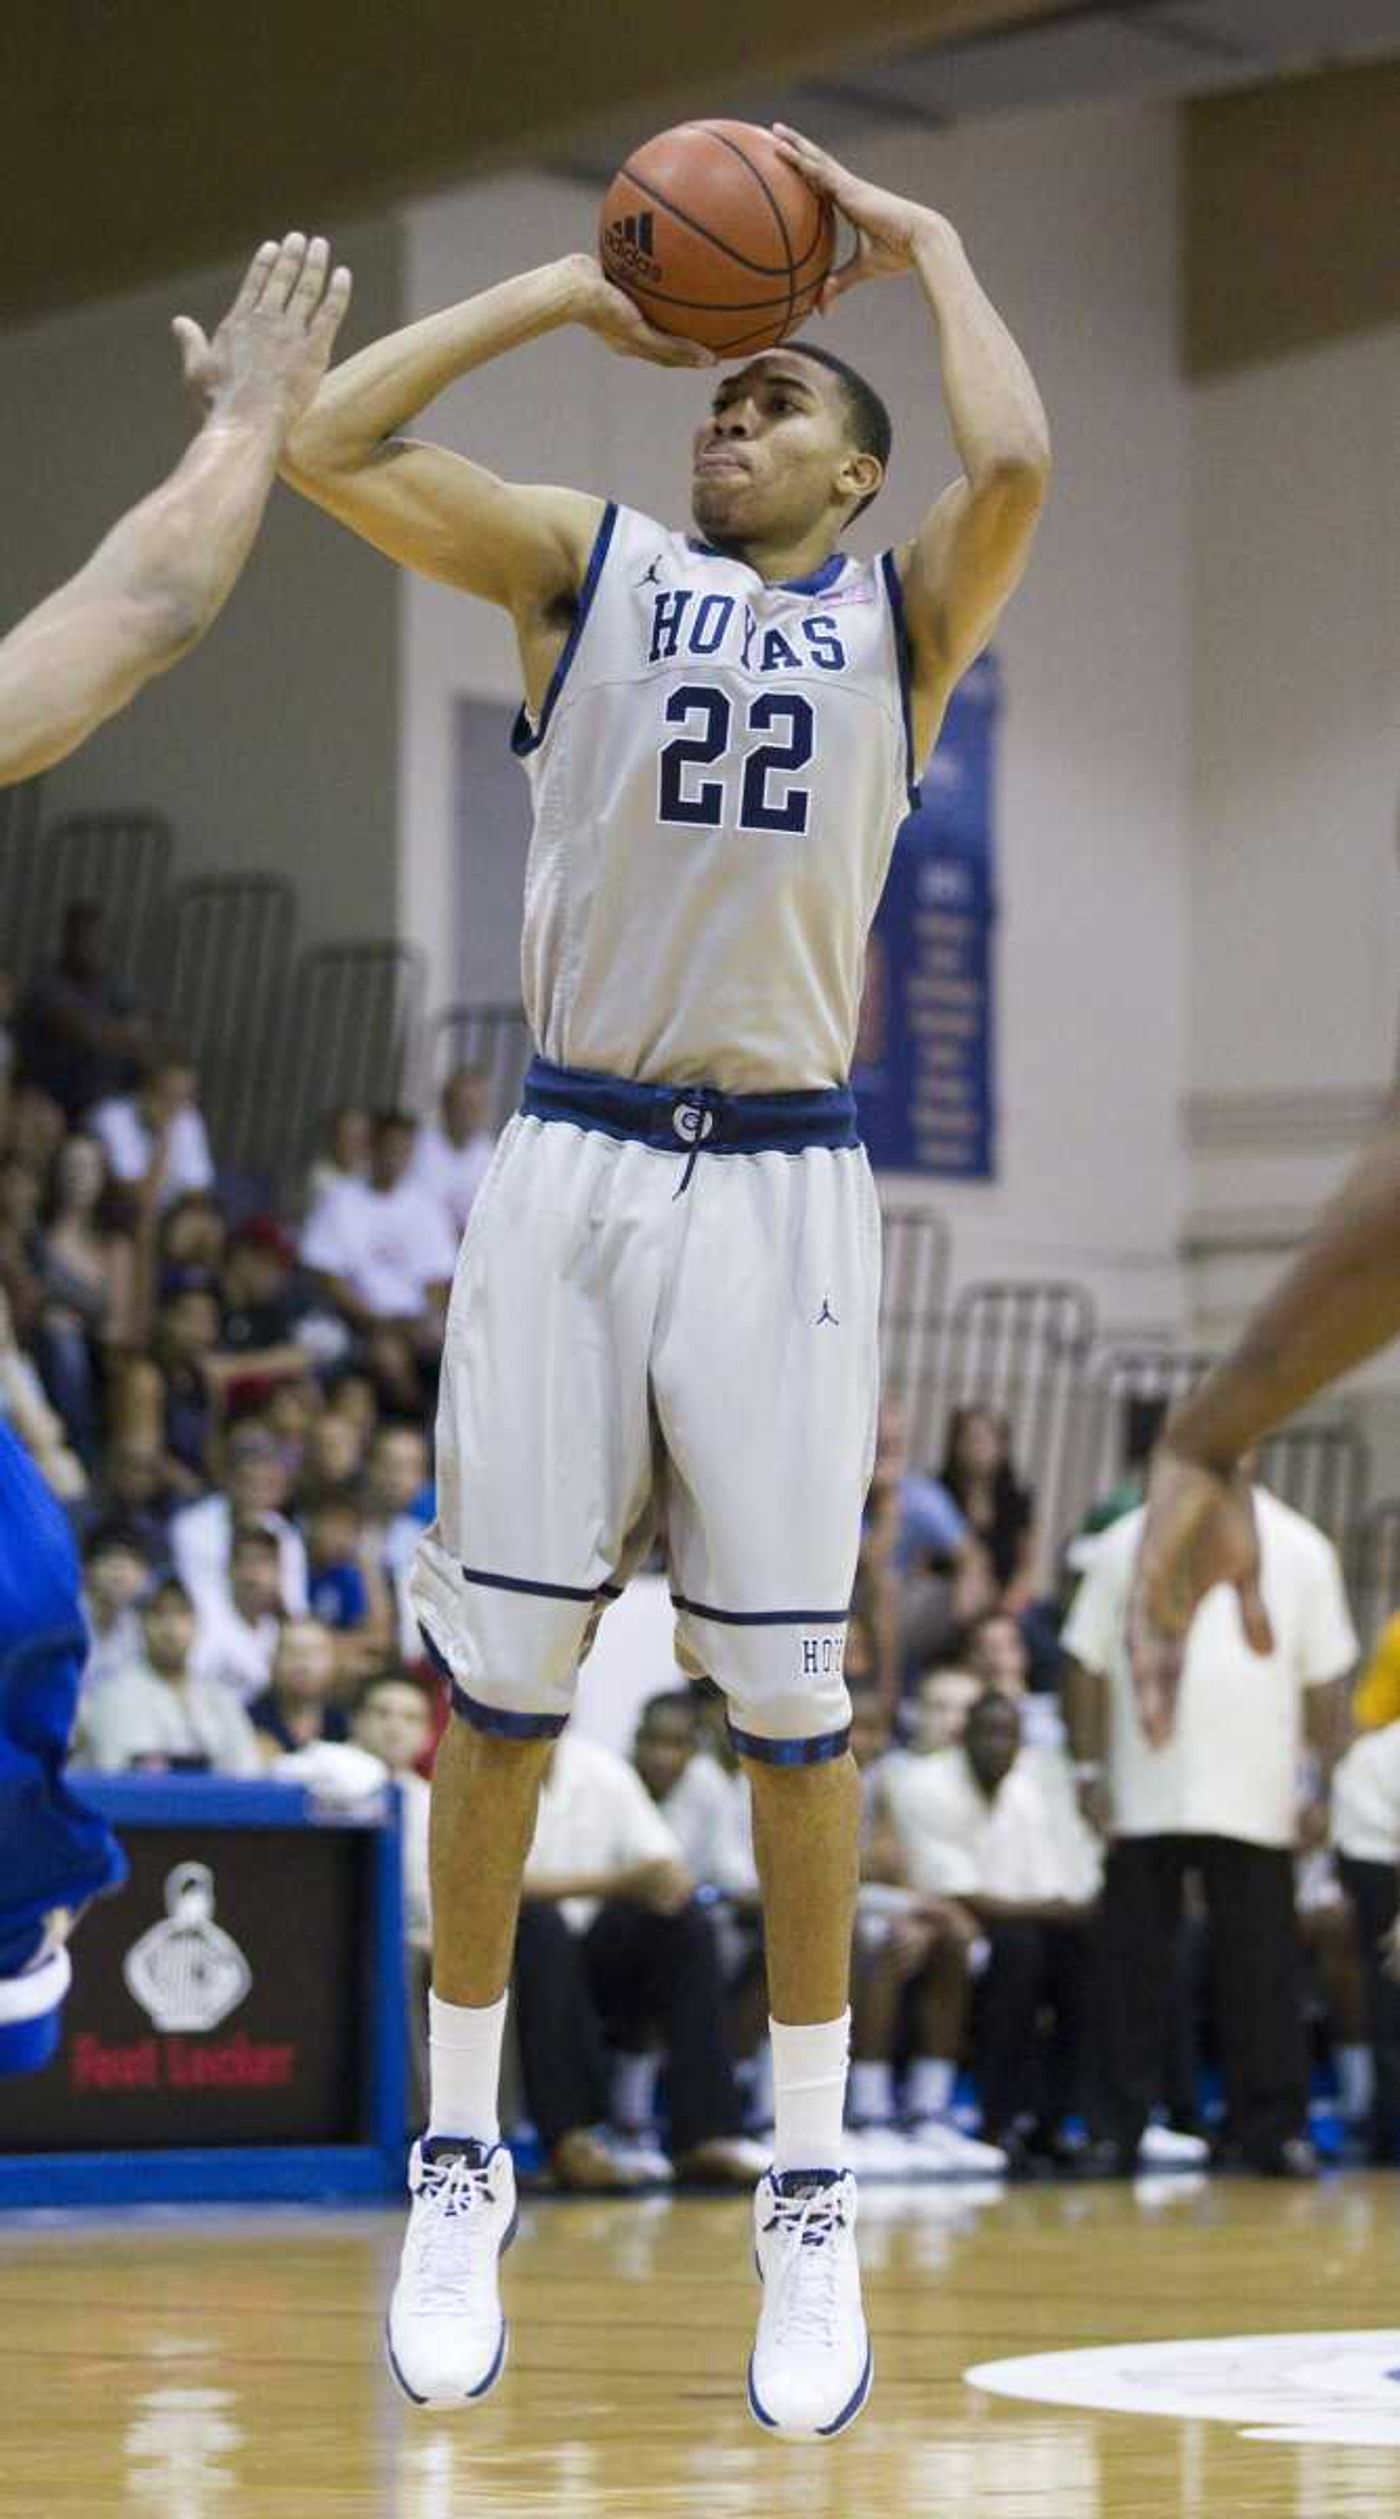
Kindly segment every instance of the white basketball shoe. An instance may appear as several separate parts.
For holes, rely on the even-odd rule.
[[[390,2368],[403,2393],[416,2405],[442,2409],[478,2401],[492,2390],[505,2363],[508,2332],[499,2297],[498,2261],[515,2236],[518,2221],[513,2161],[505,2145],[427,2136],[413,2146],[409,2165],[410,2217],[387,2321],[387,2352]]]
[[[790,2439],[832,2438],[842,2432],[861,2412],[872,2386],[873,2358],[863,2310],[855,2233],[857,2206],[855,2182],[849,2171],[778,2174],[770,2170],[759,2183],[754,2202],[756,2262],[764,2293],[748,2378],[749,2407],[757,2420],[769,2430]]]

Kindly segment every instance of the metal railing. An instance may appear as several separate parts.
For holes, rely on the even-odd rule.
[[[159,814],[139,811],[71,815],[40,831],[33,813],[4,847],[12,862],[7,888],[4,962],[22,980],[28,980],[57,954],[64,911],[75,900],[93,901],[102,910],[103,958],[108,972],[140,998],[159,997],[161,936],[173,842],[170,826]]]
[[[426,1093],[434,1096],[449,1072],[462,1065],[477,1068],[490,1082],[489,1124],[498,1131],[519,1105],[521,1086],[531,1047],[524,1009],[518,1004],[456,1002],[441,1009],[430,1020]]]
[[[880,1315],[880,1346],[882,1390],[902,1405],[909,1459],[926,1462],[937,1438],[939,1423],[939,1376],[945,1330],[950,1238],[946,1221],[934,1210],[916,1203],[882,1203],[882,1273]]]
[[[296,893],[282,875],[254,873],[194,879],[178,887],[168,908],[161,1002],[169,1034],[193,1057],[200,1077],[201,1099],[220,1165],[253,1170],[276,1161],[279,1128],[277,1090],[281,1041],[290,1016],[290,981],[297,917]]]
[[[410,1103],[420,1070],[425,958],[417,947],[402,944],[348,942],[307,948],[298,959],[292,981],[290,1018],[283,1029],[277,1062],[268,1158],[285,1187],[294,1183],[316,1147],[326,1120],[336,1109],[353,1104],[372,1110]]]

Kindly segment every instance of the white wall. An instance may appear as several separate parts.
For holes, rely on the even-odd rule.
[[[1231,1322],[1373,1124],[1394,1069],[1400,992],[1400,869],[1396,857],[1400,753],[1400,326],[1284,359],[1202,387],[1194,397],[1193,621],[1196,773],[1191,870],[1191,1032],[1193,1305],[1208,1329]]]
[[[932,139],[882,129],[858,151],[862,172],[947,208],[1029,353],[1046,392],[1056,439],[1057,475],[1038,554],[1000,640],[1007,693],[1000,775],[1003,1176],[997,1186],[936,1191],[955,1224],[959,1273],[1060,1270],[1090,1280],[1115,1321],[1170,1321],[1177,1305],[1173,1249],[1184,1181],[1178,1115],[1184,1072],[1184,865],[1186,853],[1188,404],[1174,370],[1174,125],[1167,110],[1095,110],[986,123]],[[686,511],[688,430],[705,386],[612,358],[583,336],[560,333],[456,388],[432,414],[431,432],[519,478],[564,479],[676,518]],[[459,691],[513,699],[517,686],[510,636],[486,609],[409,581],[404,584],[403,909],[408,928],[436,953],[440,986],[451,980],[451,697]],[[592,200],[566,184],[521,177],[439,198],[409,215],[405,291],[415,313],[589,240]],[[930,334],[909,281],[861,291],[833,320],[831,339],[887,393],[897,425],[894,475],[866,536],[881,542],[906,534],[954,464],[935,388]],[[514,978],[514,938],[501,938],[504,981]],[[473,917],[470,875],[454,916]]]
[[[295,873],[303,903],[302,938],[387,933],[394,921],[397,751],[397,613],[393,574],[371,554],[288,492],[277,489],[258,545],[225,613],[201,648],[46,781],[46,810],[150,805],[175,824],[178,874],[283,866]],[[240,276],[232,269],[196,273],[153,290],[0,335],[0,437],[4,458],[4,534],[0,541],[0,619],[11,621],[82,561],[107,526],[171,467],[190,431],[168,321],[181,309],[212,323]],[[354,268],[356,295],[344,338],[352,346],[398,321],[398,253],[395,227],[383,220],[341,230],[336,248]]]

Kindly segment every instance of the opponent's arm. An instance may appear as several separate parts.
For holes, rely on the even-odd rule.
[[[288,446],[282,472],[292,485],[400,564],[522,614],[566,599],[578,589],[602,511],[602,501],[571,490],[512,485],[464,457],[398,433],[449,385],[485,363],[569,323],[583,324],[619,352],[678,367],[709,363],[709,353],[653,330],[589,255],[577,254],[528,272],[386,337],[343,363],[325,381]]]
[[[35,775],[64,757],[153,677],[178,661],[206,633],[241,571],[261,521],[283,437],[323,373],[350,294],[350,274],[339,268],[329,279],[326,240],[293,234],[255,255],[232,308],[210,343],[189,318],[175,321],[187,374],[197,380],[209,406],[205,425],[171,476],[112,529],[83,568],[0,642],[0,785]]]
[[[955,682],[989,640],[998,617],[1024,570],[1051,473],[1049,431],[1041,398],[1022,352],[975,277],[956,230],[939,213],[862,181],[801,135],[779,124],[776,131],[794,168],[847,219],[858,235],[855,254],[828,281],[819,302],[824,313],[853,285],[912,269],[919,282],[938,333],[945,401],[963,474],[934,504],[915,538],[899,555],[913,662],[917,750],[922,758]]]
[[[1400,1334],[1400,1108],[1321,1217],[1291,1268],[1250,1319],[1235,1349],[1175,1411],[1153,1462],[1134,1595],[1132,1627],[1135,1685],[1151,1737],[1166,1738],[1173,1718],[1183,1639],[1202,1597],[1218,1582],[1236,1586],[1249,1641],[1262,1653],[1271,1649],[1270,1627],[1259,1592],[1259,1545],[1249,1486],[1239,1467],[1240,1459],[1279,1422]]]

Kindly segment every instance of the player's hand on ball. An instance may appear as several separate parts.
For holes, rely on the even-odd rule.
[[[609,280],[598,262],[592,255],[580,254],[571,258],[577,296],[575,317],[617,353],[670,367],[701,368],[715,365],[714,353],[698,344],[653,328],[630,298]]]
[[[351,296],[351,274],[343,265],[331,270],[327,239],[291,232],[280,243],[266,242],[254,255],[235,300],[210,341],[196,321],[180,315],[173,323],[186,383],[211,416],[231,420],[272,421],[288,432],[309,405],[327,369],[335,338]]]
[[[830,201],[856,233],[855,251],[828,278],[817,301],[819,311],[825,314],[843,293],[861,282],[909,269],[920,237],[938,233],[952,237],[951,226],[938,212],[862,180],[819,146],[789,126],[776,122],[772,127],[782,155],[820,197]]]

